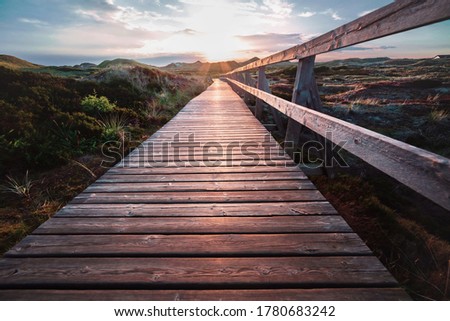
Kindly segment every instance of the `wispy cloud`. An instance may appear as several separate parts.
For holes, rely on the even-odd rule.
[[[19,18],[18,21],[23,23],[35,25],[40,26],[45,26],[49,24],[47,22],[36,19],[23,18]]]
[[[262,9],[265,10],[271,11],[275,14],[281,17],[289,17],[293,9],[294,6],[295,5],[283,0],[263,0],[263,4]]]
[[[297,15],[300,17],[308,18],[316,15],[317,13],[318,12],[306,11],[304,12],[302,12]]]
[[[305,41],[308,37],[298,33],[287,34],[273,33],[267,33],[265,34],[257,34],[241,36],[238,36],[238,38],[247,44],[250,49],[245,50],[248,52],[254,51],[256,53],[254,55],[262,52],[266,52],[269,50],[272,52],[283,50],[296,45]]]
[[[165,7],[171,10],[176,12],[180,12],[180,13],[184,11],[178,7],[174,5],[168,4],[166,4]]]
[[[338,20],[336,21],[343,20],[343,19],[338,13],[336,10],[330,8],[320,13],[322,14],[330,16],[333,20]]]

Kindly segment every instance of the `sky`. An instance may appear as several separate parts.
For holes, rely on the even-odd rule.
[[[301,0],[297,1],[287,0],[133,0],[0,0],[0,54],[8,54],[40,64],[49,65],[71,65],[87,62],[98,63],[106,59],[127,58],[159,66],[175,62],[242,60],[257,56],[261,58],[307,41],[392,2],[388,0]],[[318,56],[317,61],[355,57],[412,57],[432,57],[439,54],[450,54],[450,20],[440,23]]]

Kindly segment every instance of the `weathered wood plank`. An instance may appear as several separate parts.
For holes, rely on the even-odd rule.
[[[324,215],[314,216],[283,217],[192,217],[138,218],[131,217],[123,218],[55,218],[44,223],[33,232],[33,234],[152,234],[218,234],[241,233],[306,233],[310,232],[325,233],[332,233],[351,232],[350,228],[343,218],[337,215]]]
[[[319,297],[321,301],[385,301],[412,300],[401,288],[324,288],[320,289],[272,289],[268,290],[262,289],[249,290],[245,289],[235,290],[125,290],[73,290],[69,289],[63,290],[0,290],[0,300],[5,301],[17,300],[22,301],[58,301],[62,300],[81,301],[118,301],[122,300],[133,301],[307,301],[312,300],[316,301]]]
[[[111,193],[122,192],[126,193],[130,192],[173,191],[229,191],[264,190],[308,190],[315,189],[315,187],[309,180],[289,180],[285,181],[281,180],[276,181],[267,181],[261,180],[261,181],[217,182],[157,182],[145,183],[141,182],[127,183],[120,183],[116,182],[115,184],[97,182],[86,188],[84,192],[107,192]]]
[[[323,234],[315,233],[313,234],[246,234],[198,235],[32,235],[28,237],[6,253],[5,257],[138,257],[142,256],[149,257],[202,257],[267,256],[311,256],[371,255],[372,253],[356,234],[350,233],[329,233]]]
[[[272,173],[262,173],[258,174],[252,173],[245,173],[223,174],[219,173],[211,174],[165,174],[167,175],[160,174],[124,175],[118,174],[112,175],[108,173],[97,179],[96,183],[140,183],[163,182],[229,182],[252,181],[276,181],[281,180],[285,181],[294,180],[306,180],[306,176],[301,172],[276,172]]]
[[[71,204],[80,203],[107,203],[111,204],[118,203],[201,203],[228,202],[262,202],[285,201],[321,201],[326,200],[318,190],[282,190],[277,192],[257,191],[225,191],[189,192],[153,192],[145,193],[141,192],[131,193],[93,193],[85,192],[81,193],[70,202]]]
[[[284,161],[289,164],[293,164],[287,155],[280,155],[277,152],[257,153],[250,150],[244,153],[234,153],[229,155],[225,155],[214,153],[209,153],[207,150],[200,154],[183,155],[175,153],[165,154],[148,154],[134,155],[128,158],[123,162],[126,164],[147,163],[151,164],[156,163],[167,163],[169,164],[181,162],[186,162],[193,163],[198,162],[206,164],[210,162],[216,162],[219,164],[237,164],[241,162],[244,164],[258,165],[259,162],[270,163],[271,161],[276,162]]]
[[[398,0],[393,3],[372,12],[364,16],[337,28],[312,40],[277,53],[234,70],[229,73],[237,73],[280,62],[307,57],[347,47],[353,45],[409,30],[448,19],[450,16],[450,3],[446,0]]]
[[[248,160],[215,160],[212,158],[211,160],[195,161],[184,160],[176,161],[153,161],[149,160],[135,161],[126,159],[116,164],[115,167],[143,168],[144,167],[175,167],[173,168],[182,167],[211,167],[215,168],[220,167],[252,167],[260,165],[263,166],[282,166],[291,167],[298,166],[293,161],[286,159],[287,160],[257,159],[258,158],[253,159],[249,158]]]
[[[243,167],[235,166],[211,167],[175,167],[177,168],[169,167],[153,167],[139,168],[121,167],[117,166],[108,170],[107,174],[119,174],[123,175],[132,174],[140,174],[144,175],[157,173],[166,175],[171,174],[180,174],[215,173],[258,173],[291,172],[301,172],[298,166],[270,166],[261,164],[257,166],[248,166]]]
[[[330,203],[325,201],[320,201],[316,202],[278,202],[256,203],[218,203],[192,204],[188,203],[180,204],[117,204],[68,204],[56,213],[54,217],[85,217],[89,218],[102,217],[150,217],[195,216],[199,217],[230,216],[240,217],[247,216],[284,216],[317,215],[323,214],[330,215],[336,215],[337,213]]]
[[[304,125],[355,155],[409,187],[433,201],[446,209],[450,210],[450,160],[441,156],[410,145],[350,123],[296,104],[239,83],[234,84],[250,92],[293,119]]]
[[[0,289],[31,288],[56,289],[67,288],[114,289],[167,289],[174,288],[215,286],[239,288],[278,286],[311,287],[336,287],[363,286],[384,287],[395,286],[396,282],[376,257],[351,256],[313,257],[241,258],[78,258],[5,258],[0,260]]]

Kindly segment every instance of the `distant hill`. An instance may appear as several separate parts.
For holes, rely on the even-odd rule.
[[[110,60],[106,60],[100,63],[97,67],[100,68],[108,68],[120,66],[137,66],[147,68],[156,68],[156,67],[142,63],[138,62],[134,60],[121,58],[116,58],[118,59]]]
[[[168,65],[161,68],[161,69],[174,72],[187,73],[200,73],[204,74],[208,73],[213,74],[220,74],[225,73],[260,59],[255,57],[251,59],[240,63],[233,60],[232,61],[214,62],[215,63],[197,61],[193,63],[172,63]]]
[[[13,69],[30,68],[40,68],[41,66],[18,58],[13,56],[7,55],[0,55],[0,66]]]
[[[80,69],[92,69],[97,67],[97,65],[92,63],[84,62],[86,63],[82,63],[78,65],[74,65],[73,68]]]

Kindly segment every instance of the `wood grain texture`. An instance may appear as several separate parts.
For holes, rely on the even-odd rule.
[[[224,233],[265,233],[328,232],[351,232],[350,228],[341,216],[334,215],[309,216],[291,217],[193,217],[135,218],[131,217],[127,218],[60,218],[47,221],[32,233],[36,234],[153,234],[201,234]]]
[[[266,181],[263,180],[259,181],[220,182],[154,182],[146,183],[142,182],[124,183],[117,182],[113,184],[107,183],[101,183],[97,182],[85,189],[85,192],[106,192],[110,193],[125,192],[149,192],[172,191],[235,191],[262,190],[266,191],[287,190],[308,190],[315,189],[314,185],[309,181],[305,180],[288,180],[286,181],[282,180]]]
[[[190,203],[179,204],[160,203],[150,204],[68,204],[55,214],[55,217],[157,217],[186,217],[212,217],[216,216],[231,217],[284,216],[315,215],[323,214],[330,215],[330,214],[337,215],[336,210],[327,201],[305,202],[278,202],[256,203],[221,203],[189,204]]]
[[[260,289],[250,290],[246,289],[234,290],[122,290],[34,290],[30,289],[26,290],[0,290],[0,300],[5,301],[13,300],[26,301],[39,301],[43,300],[50,301],[70,300],[71,301],[119,301],[123,300],[130,301],[307,301],[319,299],[323,301],[387,301],[412,300],[402,289],[396,288],[321,288],[319,289]]]
[[[219,286],[223,288],[268,287],[266,286],[323,287],[338,286],[342,287],[357,286],[388,287],[397,284],[377,258],[362,256],[313,257],[241,258],[100,258],[6,258],[0,260],[0,288],[45,288],[50,289],[63,288],[124,289],[162,289],[191,287],[204,288],[210,286]]]
[[[193,191],[183,192],[184,191],[176,192],[171,191],[163,192],[158,192],[108,193],[101,193],[103,192],[93,193],[85,192],[81,193],[70,202],[71,204],[82,203],[106,203],[110,204],[123,203],[204,203],[229,202],[262,202],[285,201],[321,201],[326,200],[318,190],[281,190],[280,191],[269,193],[266,191],[215,191],[197,192]]]
[[[294,173],[286,172],[275,172],[273,173],[262,173],[258,175],[251,173],[219,174],[221,173],[209,174],[203,174],[199,173],[195,174],[159,174],[135,175],[115,174],[117,175],[105,174],[96,181],[98,183],[142,183],[165,182],[219,182],[262,181],[277,181],[281,180],[285,181],[296,180],[306,180],[306,176],[301,172]]]
[[[4,256],[9,257],[153,257],[231,257],[235,256],[258,257],[269,256],[273,257],[282,256],[371,255],[370,251],[356,234],[350,233],[274,234],[247,234],[241,233],[214,235],[209,234],[197,235],[126,235],[31,235],[21,242]]]

